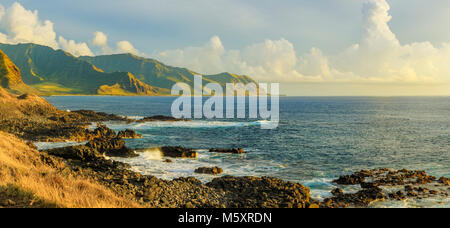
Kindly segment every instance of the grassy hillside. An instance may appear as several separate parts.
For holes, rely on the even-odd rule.
[[[40,208],[45,207],[93,208],[140,207],[137,203],[129,200],[120,198],[108,189],[92,180],[72,176],[70,172],[66,172],[65,162],[50,158],[44,159],[40,153],[25,142],[12,135],[6,133],[0,132],[0,207],[17,207],[21,208],[32,207]]]
[[[17,137],[24,129],[18,128],[14,130],[16,136],[0,131],[0,207],[82,207],[140,207],[136,202],[116,196],[112,191],[93,180],[74,175],[64,161],[56,159],[38,151],[34,147]],[[34,95],[28,95],[16,96],[9,93],[0,87],[0,130],[5,122],[9,128],[14,123],[28,123],[32,125],[44,124],[49,121],[49,116],[56,115],[63,117],[69,113],[56,109],[44,99]]]
[[[140,57],[130,54],[122,54],[91,57],[76,57],[61,50],[55,50],[49,47],[33,44],[20,44],[16,45],[0,44],[0,47],[22,71],[23,82],[48,95],[68,94],[87,95],[169,95],[173,85],[178,82],[184,82],[193,87],[194,77],[197,73],[188,69],[168,66],[155,60]],[[250,77],[228,73],[222,73],[215,75],[204,75],[204,85],[211,82],[218,83],[224,87],[226,83],[245,83],[254,82]]]
[[[114,72],[119,71],[126,72],[130,72],[143,82],[156,87],[164,88],[170,90],[175,83],[180,82],[186,83],[192,86],[194,77],[197,73],[188,69],[168,66],[156,60],[139,57],[131,54],[119,54],[115,55],[108,55],[93,57],[79,57],[82,59],[93,64],[107,72]],[[213,82],[218,83],[223,86],[227,83],[242,83],[246,84],[250,82],[254,82],[250,77],[246,76],[237,75],[229,73],[221,73],[223,74],[211,75],[203,75],[205,83]]]
[[[56,51],[48,47],[32,44],[26,44],[12,45],[0,44],[0,48],[13,60],[22,71],[23,80],[25,83],[50,94],[84,94],[91,95],[98,94],[99,89],[103,86],[112,86],[118,84],[121,89],[119,94],[109,94],[112,95],[125,95],[121,93],[140,95],[155,95],[159,92],[158,89],[152,87],[138,80],[132,74],[125,72],[104,73],[102,70],[87,62],[77,58],[66,52],[59,50]]]

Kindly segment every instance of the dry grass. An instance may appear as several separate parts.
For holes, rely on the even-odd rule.
[[[13,202],[15,195],[16,201],[24,201],[23,196],[26,199],[35,199],[31,202],[40,202],[43,207],[52,206],[74,208],[128,208],[139,207],[139,204],[131,200],[121,198],[116,195],[105,187],[91,180],[79,178],[75,178],[67,172],[59,172],[58,170],[47,165],[42,162],[38,151],[29,147],[25,142],[12,135],[6,133],[0,132],[0,190],[0,197],[5,197],[5,191],[11,195]],[[58,167],[65,168],[65,163],[58,163]],[[16,199],[21,195],[21,199]]]

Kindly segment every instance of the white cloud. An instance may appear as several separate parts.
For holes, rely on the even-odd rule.
[[[205,45],[197,47],[188,47],[184,49],[174,50],[169,50],[153,54],[154,57],[166,63],[171,65],[187,67],[200,73],[209,74],[214,74],[227,71],[254,76],[260,80],[271,81],[296,81],[306,78],[295,70],[298,61],[293,44],[285,39],[281,39],[276,41],[269,40],[248,46],[242,50],[226,50],[218,36],[214,36]]]
[[[121,41],[116,44],[117,46],[117,52],[120,53],[130,53],[136,55],[140,55],[141,53],[128,41]]]
[[[0,43],[8,43],[8,38],[6,34],[0,33]]]
[[[169,64],[187,67],[203,73],[214,72],[221,72],[225,70],[224,63],[223,55],[226,54],[225,50],[219,37],[215,36],[210,39],[210,41],[203,46],[197,47],[188,47],[182,50],[170,50],[155,54],[158,57]]]
[[[440,47],[435,47],[429,42],[425,42],[402,45],[387,23],[392,19],[389,13],[390,7],[386,0],[369,0],[363,5],[364,26],[362,40],[334,56],[326,56],[319,48],[312,48],[310,52],[300,55],[296,53],[293,44],[286,39],[274,40],[267,40],[261,43],[254,44],[239,50],[226,50],[218,36],[213,37],[209,42],[202,46],[173,50],[168,50],[152,54],[154,57],[169,64],[190,68],[201,73],[211,74],[226,71],[250,75],[261,81],[298,82],[312,81],[333,82],[377,82],[428,83],[450,82],[450,43],[445,43]]]
[[[0,4],[0,22],[3,17],[5,13],[5,9],[3,5]]]
[[[81,43],[77,43],[73,40],[66,40],[64,37],[60,36],[59,39],[59,44],[61,45],[62,49],[78,57],[79,56],[92,56],[94,55],[86,43],[82,42]]]
[[[140,52],[135,48],[131,42],[125,40],[116,43],[116,48],[115,50],[109,46],[108,41],[108,36],[104,33],[100,31],[96,31],[94,34],[94,37],[91,42],[92,44],[93,45],[101,48],[101,53],[106,55],[124,53],[132,53],[130,54],[145,56],[145,54]]]
[[[108,38],[106,34],[100,31],[96,31],[95,33],[94,31],[94,39],[92,41],[93,45],[103,47],[101,46],[106,46],[108,41]]]
[[[0,23],[1,27],[6,31],[7,39],[7,43],[34,43],[51,47],[56,49],[59,47],[56,41],[56,34],[53,27],[53,23],[49,20],[41,21],[38,16],[38,12],[25,9],[20,3],[14,2],[12,6],[5,10],[3,5],[0,10],[0,15],[2,15]]]
[[[95,33],[94,31],[94,37],[92,41],[91,40],[92,45],[96,46],[101,48],[101,53],[104,54],[112,54],[114,53],[113,49],[109,47],[108,42],[108,36],[104,33],[100,31],[96,31]]]

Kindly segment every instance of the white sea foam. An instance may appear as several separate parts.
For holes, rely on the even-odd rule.
[[[267,123],[262,121],[244,122],[238,122],[216,121],[212,121],[194,120],[192,121],[181,121],[177,122],[159,121],[140,123],[136,123],[128,124],[113,122],[106,122],[105,124],[110,128],[115,130],[128,129],[141,130],[148,129],[171,128],[230,128],[239,127],[260,126]]]
[[[159,149],[149,149],[142,152],[138,151],[139,157],[131,158],[114,158],[114,160],[125,162],[131,165],[133,170],[146,175],[152,175],[165,180],[172,180],[181,177],[195,177],[203,182],[208,182],[217,177],[225,175],[240,176],[263,176],[268,172],[276,172],[281,170],[284,168],[278,163],[273,161],[251,160],[246,159],[246,154],[237,155],[235,154],[226,154],[210,153],[205,149],[196,150],[198,153],[198,159],[185,159],[171,158],[172,163],[164,163]],[[221,175],[207,175],[197,174],[193,171],[200,167],[213,167],[218,166],[224,169],[224,173]]]
[[[163,154],[161,150],[157,147],[153,147],[155,148],[150,148],[138,151],[137,151],[143,159],[148,160],[154,160],[158,161],[163,160]]]

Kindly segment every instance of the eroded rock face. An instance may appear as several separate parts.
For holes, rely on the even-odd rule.
[[[449,178],[444,177],[438,180],[436,177],[428,175],[425,171],[396,170],[384,169],[376,169],[372,170],[365,170],[357,172],[351,175],[343,176],[332,182],[342,185],[360,185],[362,190],[355,193],[345,193],[339,189],[332,190],[333,197],[327,199],[319,206],[324,207],[338,208],[347,207],[366,207],[375,201],[380,201],[389,199],[393,200],[420,199],[438,196],[443,197],[448,197],[448,191],[445,187]],[[429,188],[436,188],[439,190],[433,189]]]
[[[187,148],[181,147],[182,146],[176,147],[172,147],[166,146],[160,148],[162,152],[165,157],[180,158],[197,158],[198,154],[195,150]]]
[[[223,169],[218,167],[202,167],[197,169],[196,168],[195,173],[201,174],[205,174],[216,175],[221,174],[223,173]]]
[[[213,148],[209,150],[209,152],[224,153],[241,154],[242,154],[246,153],[244,149],[240,148],[223,149]]]

